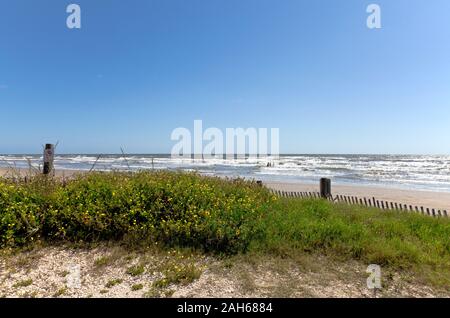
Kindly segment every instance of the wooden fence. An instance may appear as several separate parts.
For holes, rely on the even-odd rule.
[[[327,199],[332,202],[350,204],[376,208],[384,210],[401,211],[418,213],[435,217],[448,217],[448,214],[446,210],[443,210],[431,208],[426,208],[422,206],[416,206],[405,204],[401,204],[396,202],[392,202],[380,200],[373,198],[361,198],[354,196],[337,195],[333,196],[328,196]],[[278,196],[282,197],[299,198],[322,198],[319,192],[292,192],[273,190],[272,192]]]

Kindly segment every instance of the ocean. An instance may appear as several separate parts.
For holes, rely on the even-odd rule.
[[[101,155],[99,159],[98,155],[58,155],[55,159],[55,168],[59,170],[91,170],[93,166],[97,170],[135,170],[162,169],[192,171],[197,171],[202,174],[235,177],[240,177],[265,181],[315,183],[322,177],[331,178],[334,184],[351,185],[358,184],[409,189],[440,191],[450,192],[450,156],[412,155],[282,155],[275,160],[269,158],[213,159],[173,159],[168,155],[135,155]],[[9,167],[28,168],[30,163],[35,167],[42,166],[42,156],[36,155],[0,155],[0,167],[5,168]]]

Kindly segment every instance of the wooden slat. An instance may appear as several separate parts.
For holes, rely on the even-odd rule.
[[[443,210],[431,208],[426,208],[422,206],[416,206],[409,204],[405,204],[396,202],[392,202],[380,200],[376,200],[375,197],[369,198],[364,197],[350,196],[339,194],[335,196],[331,195],[325,198],[327,200],[331,202],[351,204],[369,207],[376,207],[383,210],[395,210],[399,211],[412,212],[437,217],[449,217],[447,210]],[[296,192],[274,191],[278,194],[285,197],[306,198],[322,198],[319,192]]]

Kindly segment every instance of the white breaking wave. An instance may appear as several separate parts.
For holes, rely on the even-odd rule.
[[[450,156],[353,155],[291,155],[281,156],[277,159],[265,158],[241,158],[237,159],[217,158],[194,159],[184,158],[172,158],[166,155],[129,155],[125,158],[121,155],[104,155],[99,157],[95,155],[60,155],[55,157],[55,168],[62,170],[89,170],[95,165],[96,170],[137,170],[164,169],[190,171],[197,171],[204,174],[226,176],[251,178],[269,181],[292,182],[316,182],[321,177],[328,177],[338,184],[350,184],[385,185],[406,188],[450,191]],[[29,163],[38,168],[42,163],[42,156],[34,155],[1,155],[0,160],[0,167],[28,168]]]

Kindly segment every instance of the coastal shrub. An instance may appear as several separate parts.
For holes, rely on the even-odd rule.
[[[45,198],[36,192],[30,191],[25,187],[16,185],[6,181],[0,180],[0,246],[9,246],[22,245],[35,239],[40,233],[42,222],[43,208],[45,205]]]
[[[221,252],[232,252],[244,250],[258,229],[257,224],[274,198],[267,190],[253,183],[240,180],[224,180],[217,178],[202,177],[193,173],[159,172],[141,172],[136,174],[114,173],[97,173],[81,176],[70,182],[64,187],[60,187],[54,192],[45,218],[44,231],[49,238],[82,241],[89,241],[119,239],[126,235],[141,240],[151,240],[170,245],[191,246]]]

